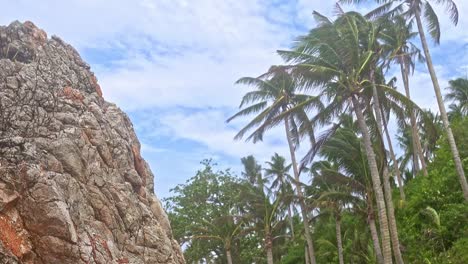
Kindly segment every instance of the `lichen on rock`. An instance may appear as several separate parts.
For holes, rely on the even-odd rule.
[[[30,22],[14,22],[8,26],[0,27],[0,263],[137,263],[185,263],[177,242],[173,238],[168,219],[153,190],[153,176],[148,165],[140,155],[140,145],[128,116],[115,105],[105,101],[96,77],[90,70],[90,66],[83,61],[75,49],[57,37],[48,38],[46,33]]]

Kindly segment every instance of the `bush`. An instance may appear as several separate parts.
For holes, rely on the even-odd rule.
[[[434,160],[428,166],[428,177],[420,176],[412,180],[404,187],[408,200],[402,208],[397,208],[396,212],[400,241],[404,249],[403,254],[409,263],[468,263],[468,204],[464,200],[450,149],[445,136],[439,140],[439,148],[436,152]],[[468,118],[456,121],[452,125],[454,134],[458,146],[468,146]],[[468,149],[459,147],[465,170],[468,168]]]

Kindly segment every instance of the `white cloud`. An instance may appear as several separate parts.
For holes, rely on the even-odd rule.
[[[4,15],[0,19],[0,23],[9,23],[12,19],[31,20],[49,33],[56,34],[82,51],[93,49],[116,55],[120,58],[114,61],[102,61],[97,65],[93,65],[106,97],[127,109],[137,109],[181,105],[193,107],[203,107],[236,106],[245,89],[233,87],[233,83],[237,78],[248,75],[255,76],[267,70],[270,65],[282,62],[275,54],[276,49],[285,48],[299,33],[294,23],[310,23],[312,7],[322,1],[316,0],[296,4],[285,1],[249,0],[229,0],[223,1],[201,0],[196,1],[174,0],[141,0],[137,1],[119,0],[108,1],[100,0],[42,1],[28,0],[11,1],[3,7]],[[318,7],[328,14],[333,4]]]
[[[221,153],[233,157],[241,157],[249,155],[254,155],[260,160],[267,160],[276,152],[286,156],[289,152],[284,139],[284,130],[282,126],[267,131],[263,142],[259,142],[255,143],[242,141],[233,141],[234,137],[241,127],[238,125],[245,125],[246,122],[236,122],[234,126],[224,123],[228,116],[221,111],[217,110],[209,110],[188,115],[182,112],[176,112],[163,116],[159,117],[162,125],[170,130],[171,135],[176,138],[187,139],[198,142],[204,145],[209,149],[211,153]]]
[[[143,152],[150,157],[149,161],[156,168],[157,181],[178,181],[191,170],[197,167],[200,158],[220,156],[239,157],[254,153],[260,160],[266,160],[275,152],[288,156],[282,127],[269,131],[263,143],[254,144],[231,140],[247,119],[239,120],[230,125],[225,124],[226,118],[235,111],[241,97],[248,88],[232,84],[241,76],[255,76],[267,70],[270,65],[282,62],[274,52],[289,45],[291,40],[307,30],[314,24],[312,11],[317,10],[326,15],[332,15],[335,1],[311,0],[282,1],[262,0],[134,0],[41,0],[0,0],[3,12],[0,18],[0,24],[7,24],[14,20],[31,20],[50,34],[55,34],[74,46],[83,54],[89,52],[106,54],[106,59],[96,59],[92,66],[104,91],[105,98],[132,112],[134,116],[141,115],[145,117],[137,120],[134,127],[141,133]],[[424,65],[420,65],[411,80],[412,94],[415,101],[424,107],[437,110],[432,86]],[[448,22],[446,14],[440,13],[442,29],[442,42],[468,40],[468,16],[468,2],[460,0],[455,0],[459,6],[461,16],[459,26],[454,29]],[[459,56],[454,55],[450,64],[437,68],[442,87],[446,85],[448,79],[460,72],[452,68],[459,63]],[[199,143],[203,149],[187,147],[186,152],[172,150],[169,146],[160,147],[160,140],[169,140],[169,145],[184,140]],[[434,53],[448,47],[433,48]],[[173,168],[177,168],[174,177],[170,174]],[[354,8],[349,6],[344,6],[346,11]]]

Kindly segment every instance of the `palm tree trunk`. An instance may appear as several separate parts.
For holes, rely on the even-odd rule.
[[[288,208],[288,216],[290,224],[291,232],[291,239],[293,240],[295,239],[294,228],[293,220],[292,216],[292,212],[291,207],[293,205],[289,205]]]
[[[412,132],[413,154],[414,159],[417,162],[419,156],[419,160],[421,163],[421,167],[423,171],[424,176],[428,175],[424,156],[422,150],[419,133],[418,134],[415,114],[415,110],[410,113],[410,119]],[[409,76],[408,69],[405,65],[403,61],[401,62],[400,63],[400,67],[406,95],[408,99],[411,99],[409,87]]]
[[[226,250],[226,255],[228,264],[232,264],[233,262],[232,263],[232,258],[231,251],[230,250]]]
[[[420,37],[426,59],[427,66],[431,77],[439,108],[442,120],[444,125],[456,168],[458,174],[464,197],[465,201],[468,201],[468,184],[465,176],[464,171],[458,150],[456,144],[449,122],[447,114],[441,93],[441,91],[438,80],[436,75],[431,56],[429,50],[424,31],[419,11],[416,11],[415,17],[416,17],[417,24]]]
[[[372,204],[373,202],[369,195],[367,195],[366,200],[367,198],[368,209],[368,213],[367,218],[371,235],[372,240],[377,261],[378,264],[383,264],[384,262],[379,239],[375,221],[375,214],[374,209]]]
[[[274,263],[272,247],[271,235],[267,235],[265,243],[267,254],[267,262],[268,264],[272,264]]]
[[[383,109],[381,109],[382,113],[382,117],[383,125],[387,141],[389,147],[389,151],[392,161],[393,161],[394,169],[396,173],[397,181],[400,195],[400,199],[404,201],[406,200],[405,191],[404,193],[403,183],[400,170],[396,156],[394,152],[392,143],[390,135],[388,129],[386,118],[383,112]]]
[[[398,232],[396,222],[393,203],[391,194],[392,190],[388,180],[388,168],[386,164],[384,166],[384,188],[385,192],[384,192],[387,208],[389,221],[390,233],[392,243],[392,247],[394,254],[396,263],[399,264],[404,264],[404,263],[400,249],[400,245],[398,236]]]
[[[384,153],[383,176],[384,194],[386,203],[391,237],[392,247],[397,264],[404,264],[403,260],[399,246],[398,234],[394,212],[393,202],[392,195],[392,190],[389,182],[388,167],[386,160],[385,154]],[[385,128],[385,117],[381,114],[381,110],[382,110],[377,92],[377,89],[374,80],[374,73],[371,69],[370,78],[372,82],[374,105],[373,103],[376,118],[378,134],[382,140],[382,147],[385,151],[385,147],[383,141],[383,137],[382,124]],[[387,140],[392,154],[393,150],[389,136],[387,134]],[[399,174],[399,169],[397,165],[396,169]]]
[[[420,170],[418,159],[416,155],[412,155],[413,163],[412,161],[413,165],[413,177],[416,177]],[[414,143],[412,143],[413,145],[413,150],[414,148],[413,152],[414,154],[415,147],[416,147]]]
[[[307,245],[303,246],[305,247],[305,252],[304,250],[305,254],[305,264],[310,264],[310,259],[308,253],[308,249]]]
[[[300,205],[302,218],[303,218],[304,229],[304,233],[307,243],[308,249],[308,253],[310,260],[310,264],[316,264],[316,262],[312,239],[309,224],[309,218],[307,212],[307,208],[305,203],[301,185],[300,184],[298,165],[296,159],[295,152],[295,148],[292,141],[292,137],[289,122],[289,118],[290,117],[286,116],[284,121],[285,125],[286,135],[290,152],[292,165],[295,179],[296,190]]]
[[[338,250],[339,264],[344,264],[343,252],[343,248],[341,236],[341,220],[339,215],[337,215],[335,219],[336,234],[337,244]]]
[[[364,143],[365,150],[368,161],[370,171],[376,200],[379,218],[381,236],[382,240],[382,250],[383,254],[384,264],[392,263],[392,253],[386,208],[384,195],[382,190],[381,185],[380,177],[377,165],[375,153],[373,149],[370,135],[363,114],[361,107],[357,99],[352,95],[352,100],[357,119],[362,135]]]

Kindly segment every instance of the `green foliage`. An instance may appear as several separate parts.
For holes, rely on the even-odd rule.
[[[461,258],[466,257],[465,253],[468,249],[465,241],[468,236],[468,204],[464,202],[463,196],[454,166],[450,149],[444,135],[438,142],[439,148],[436,152],[434,161],[428,165],[429,177],[419,176],[408,183],[405,187],[408,199],[402,208],[397,210],[397,219],[401,243],[405,249],[404,254],[411,263],[422,263],[426,259],[432,263],[466,263],[457,261]],[[468,145],[468,133],[466,129],[468,125],[468,118],[456,122],[452,125],[455,138],[460,146]],[[460,148],[462,158],[467,169],[467,154],[466,149]]]
[[[468,263],[468,237],[466,237],[456,241],[451,248],[451,249],[446,252],[441,259],[442,260],[441,264],[453,264],[464,263]]]
[[[220,171],[215,171],[213,163],[209,160],[204,160],[201,164],[205,167],[198,171],[196,175],[188,180],[185,184],[181,184],[170,191],[174,193],[172,197],[165,199],[165,207],[172,224],[174,237],[186,248],[184,254],[187,260],[194,261],[210,258],[215,255],[217,259],[225,259],[225,254],[224,250],[225,246],[222,240],[216,239],[195,239],[197,236],[210,235],[205,232],[201,233],[202,228],[215,231],[208,223],[216,223],[215,219],[221,219],[224,217],[235,214],[239,199],[239,187],[240,180],[233,176],[230,170]],[[235,242],[232,246],[234,255],[236,254]],[[220,235],[220,232],[211,234],[212,235]],[[239,256],[233,256],[234,259]],[[223,227],[222,223],[219,224]]]
[[[289,243],[286,249],[286,253],[285,254],[281,259],[281,264],[288,264],[305,263],[305,243],[307,243],[303,240],[299,240],[299,239],[293,243]]]
[[[263,171],[253,156],[243,158],[244,171],[242,180],[231,174],[230,170],[217,171],[210,160],[202,161],[203,168],[192,178],[172,190],[174,196],[165,200],[174,235],[184,248],[185,257],[188,263],[226,263],[226,250],[231,250],[234,263],[266,263],[266,249],[272,249],[274,262],[288,264],[305,262],[304,223],[311,217],[317,263],[339,263],[337,235],[342,241],[344,263],[377,263],[378,239],[374,227],[383,216],[382,210],[377,210],[376,201],[383,190],[377,184],[388,163],[387,152],[378,131],[372,106],[380,107],[376,112],[388,117],[395,116],[401,129],[400,144],[404,154],[400,162],[401,170],[407,169],[414,152],[411,127],[405,126],[413,109],[419,119],[410,123],[421,128],[420,135],[428,165],[428,176],[407,174],[404,190],[407,200],[399,200],[395,207],[401,249],[406,263],[468,263],[468,204],[464,200],[453,161],[451,150],[437,115],[424,112],[407,98],[395,90],[392,81],[385,81],[385,70],[395,63],[400,63],[403,77],[415,68],[415,58],[422,60],[418,47],[408,42],[416,34],[412,30],[412,17],[422,15],[432,36],[438,41],[440,34],[439,24],[429,2],[446,3],[453,22],[457,21],[458,15],[451,1],[388,0],[379,8],[364,16],[356,12],[343,13],[338,4],[336,9],[340,15],[333,21],[314,11],[318,26],[296,41],[292,50],[278,52],[286,61],[295,65],[272,66],[268,72],[257,78],[245,77],[236,82],[256,87],[243,97],[239,112],[229,118],[228,122],[239,117],[254,115],[253,119],[236,135],[235,139],[246,138],[255,142],[263,140],[266,131],[284,122],[288,141],[294,151],[306,137],[313,145],[304,160],[300,171],[309,171],[313,179],[311,186],[301,183],[295,166],[295,179],[289,174],[290,166],[286,159],[275,153]],[[451,81],[450,94],[445,98],[453,102],[451,119],[453,131],[464,167],[468,169],[468,130],[466,80]],[[404,11],[411,17],[390,16],[376,20],[368,19],[387,13],[400,14]],[[302,198],[293,194],[303,186],[307,195],[307,205],[303,206]],[[295,213],[298,201],[304,210],[302,216],[287,216]],[[313,131],[320,127],[328,130],[316,139]],[[351,114],[354,109],[359,114],[360,130]],[[363,148],[362,138],[368,133],[372,141]],[[323,160],[310,164],[317,153]],[[377,166],[368,166],[375,155]],[[378,88],[373,99],[372,85]],[[343,0],[340,2],[362,2],[359,0]],[[317,110],[312,117],[308,116],[311,110]],[[317,96],[310,95],[312,89]]]

